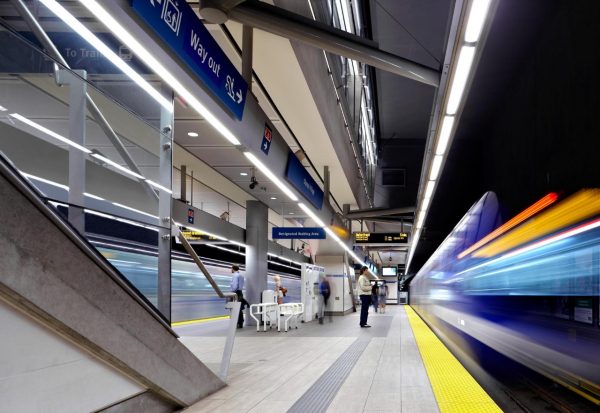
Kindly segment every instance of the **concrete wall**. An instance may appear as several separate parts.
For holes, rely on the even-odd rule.
[[[13,412],[71,412],[75,413],[98,410],[117,401],[125,399],[145,390],[143,386],[102,362],[9,305],[0,299],[0,324],[3,338],[0,342],[0,411]]]
[[[348,274],[353,274],[348,267],[343,256],[317,256],[316,264],[325,268],[325,274],[329,281],[332,290],[330,300],[326,310],[337,314],[345,313],[351,310],[353,306],[351,292],[348,283]]]
[[[114,379],[118,382],[136,382],[175,406],[187,406],[226,385],[180,343],[170,329],[159,322],[126,288],[118,283],[96,263],[104,261],[99,254],[86,252],[86,245],[74,242],[64,224],[50,219],[52,214],[28,198],[6,178],[0,174],[0,252],[0,297],[38,321],[50,330],[68,339],[95,357],[98,364],[104,363],[120,371],[122,376]],[[70,381],[59,394],[65,397],[59,403],[69,405],[84,396],[72,390],[77,387]],[[39,353],[33,348],[21,345],[21,350],[14,359],[15,366],[27,363]],[[62,376],[55,370],[48,369],[43,381],[58,384]],[[31,397],[31,389],[24,386],[15,389],[21,399]],[[111,386],[99,386],[97,382],[95,391],[101,393]],[[138,388],[124,386],[126,394],[130,394]],[[40,366],[52,366],[55,362],[41,361]],[[96,363],[85,362],[95,369]],[[0,360],[4,360],[5,353],[0,353]],[[2,341],[7,340],[3,330]],[[103,375],[104,379],[110,381],[109,376]],[[6,377],[14,375],[7,372]],[[58,411],[52,409],[40,411]]]

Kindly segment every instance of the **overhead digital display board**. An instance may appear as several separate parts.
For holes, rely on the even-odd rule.
[[[408,243],[408,233],[381,233],[357,232],[353,234],[354,238],[356,244],[387,244]]]

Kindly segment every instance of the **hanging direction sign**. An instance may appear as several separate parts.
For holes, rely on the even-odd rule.
[[[389,244],[408,243],[408,233],[377,233],[359,232],[355,232],[354,235],[355,244]]]
[[[170,48],[179,58],[183,60],[221,102],[241,121],[243,113],[248,87],[246,82],[205,27],[191,7],[183,0],[132,0],[132,8],[137,14]]]
[[[318,227],[272,227],[272,238],[275,239],[326,239],[325,229]]]

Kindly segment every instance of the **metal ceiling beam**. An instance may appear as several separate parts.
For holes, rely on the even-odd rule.
[[[393,215],[409,215],[414,214],[415,210],[414,205],[413,207],[391,208],[373,208],[360,210],[356,210],[346,213],[345,216],[346,219],[355,219],[378,218]]]
[[[296,40],[329,52],[352,59],[389,72],[435,87],[439,86],[440,72],[420,64],[382,50],[375,46],[373,42],[352,34],[274,6],[261,2],[248,0],[228,11],[229,18],[240,23],[254,27],[292,40]]]
[[[363,218],[362,220],[366,222],[372,222],[389,225],[404,226],[411,227],[412,229],[413,223],[413,217],[406,217],[402,218],[394,218],[390,219],[382,218]]]

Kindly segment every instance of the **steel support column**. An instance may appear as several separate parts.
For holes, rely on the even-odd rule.
[[[60,79],[63,85],[69,85],[69,139],[74,142],[85,147],[86,135],[86,121],[87,109],[86,100],[87,84],[85,80],[87,76],[86,71],[80,70],[72,72],[64,70],[60,70]],[[86,176],[86,154],[78,149],[69,145],[68,187],[69,185],[68,202],[68,219],[71,225],[81,234],[85,235],[85,220],[84,209],[85,201],[84,197]]]
[[[159,213],[160,221],[158,247],[158,285],[157,298],[159,311],[170,321],[171,319],[171,211],[172,203],[171,198],[171,193],[164,190],[159,190]],[[166,188],[172,188],[172,140],[174,123],[173,112],[161,107],[160,126],[160,130],[159,137],[160,141],[159,180],[159,184]],[[173,100],[173,95],[170,89],[163,88],[163,94]]]

